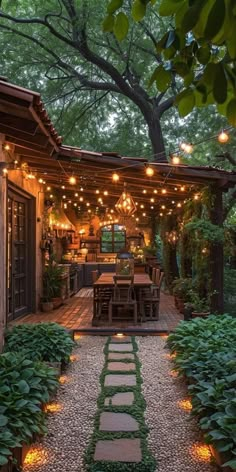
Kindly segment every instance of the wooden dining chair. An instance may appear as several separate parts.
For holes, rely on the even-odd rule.
[[[97,278],[98,280],[99,274],[98,270],[93,270],[95,271],[91,271],[92,281],[93,285],[94,283],[95,281],[96,283]]]
[[[151,286],[149,290],[145,289],[146,290],[140,291],[140,300],[139,298],[141,317],[142,321],[154,321],[159,319],[159,313],[160,295],[161,287],[163,282],[164,276],[164,272],[160,273],[159,283],[158,285],[154,284]]]
[[[113,296],[109,303],[109,324],[111,324],[114,318],[123,320],[125,319],[129,319],[129,311],[132,311],[133,314],[134,324],[137,324],[137,302],[135,298],[134,283],[134,276],[119,276],[113,276],[114,283]],[[116,315],[118,311],[118,316]]]

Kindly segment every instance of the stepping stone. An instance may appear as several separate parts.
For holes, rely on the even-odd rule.
[[[131,338],[130,336],[126,336],[120,337],[112,336],[111,340],[113,344],[114,343],[131,343]]]
[[[96,445],[94,457],[94,461],[106,461],[131,462],[136,463],[141,462],[142,458],[140,439],[136,438],[137,439],[126,439],[104,440],[99,440]]]
[[[108,370],[113,371],[134,371],[136,368],[135,364],[133,363],[115,362],[109,362],[108,365]]]
[[[107,386],[136,386],[136,375],[130,374],[109,374],[105,376],[105,381],[104,385]]]
[[[117,393],[110,397],[105,398],[104,406],[109,406],[111,405],[114,406],[129,406],[133,405],[134,401],[134,393],[132,392],[123,392],[121,393]]]
[[[121,413],[103,412],[100,416],[100,422],[99,429],[100,431],[113,432],[128,432],[139,431],[139,425],[135,418],[134,418],[129,414],[125,413]]]
[[[133,350],[133,345],[131,343],[127,344],[126,343],[122,344],[111,343],[108,345],[109,351],[123,352],[125,351],[132,352]]]
[[[118,353],[110,352],[112,353],[108,353],[108,360],[118,360],[129,359],[133,360],[135,359],[134,354],[130,353]]]

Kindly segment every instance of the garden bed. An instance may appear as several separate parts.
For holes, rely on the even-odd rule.
[[[236,319],[226,315],[220,316],[211,316],[207,319],[196,319],[189,323],[182,322],[173,334],[169,336],[168,344],[175,356],[174,360],[177,371],[191,381],[188,389],[191,396],[193,409],[192,413],[198,417],[200,426],[204,433],[205,439],[214,449],[218,463],[223,465],[223,470],[236,471],[236,440],[235,435],[236,413],[236,402],[235,398],[236,384]]]

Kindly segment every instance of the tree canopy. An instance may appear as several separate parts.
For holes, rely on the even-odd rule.
[[[174,77],[180,80],[181,88],[175,99],[181,117],[185,116],[191,112],[195,106],[206,106],[215,103],[219,112],[227,117],[228,121],[232,126],[236,126],[236,6],[235,0],[162,0],[158,2],[154,0],[133,0],[131,6],[131,17],[134,22],[143,22],[148,13],[148,8],[152,8],[162,17],[170,17],[170,26],[161,39],[156,39],[156,49],[160,56],[160,64],[154,69],[149,84],[156,82],[157,89],[162,93],[168,89]],[[118,40],[123,40],[126,36],[131,25],[129,16],[125,10],[125,5],[130,3],[123,0],[111,0],[107,7],[107,15],[104,20],[103,27],[104,31],[113,31]]]

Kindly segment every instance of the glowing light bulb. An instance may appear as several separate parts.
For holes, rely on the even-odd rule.
[[[9,144],[5,144],[4,146],[4,150],[9,151],[10,149],[10,145]]]
[[[191,144],[185,144],[184,152],[188,154],[191,154],[193,151],[193,145]]]
[[[161,192],[162,194],[166,194],[167,192],[167,190],[166,189],[162,189]]]
[[[174,165],[179,165],[180,163],[180,157],[177,155],[172,155],[171,158],[171,163]]]
[[[149,166],[145,168],[147,169],[145,170],[146,174],[148,177],[152,177],[154,175],[154,171],[152,167]]]
[[[119,180],[119,175],[117,173],[113,173],[112,176],[113,183],[114,182],[118,182]]]
[[[72,175],[69,179],[69,183],[72,185],[75,185],[76,183],[76,178],[73,176]]]
[[[41,178],[39,178],[38,182],[41,183],[43,183],[43,179]]]
[[[218,141],[223,144],[227,143],[229,139],[229,135],[225,132],[222,130],[220,134],[218,136]]]

